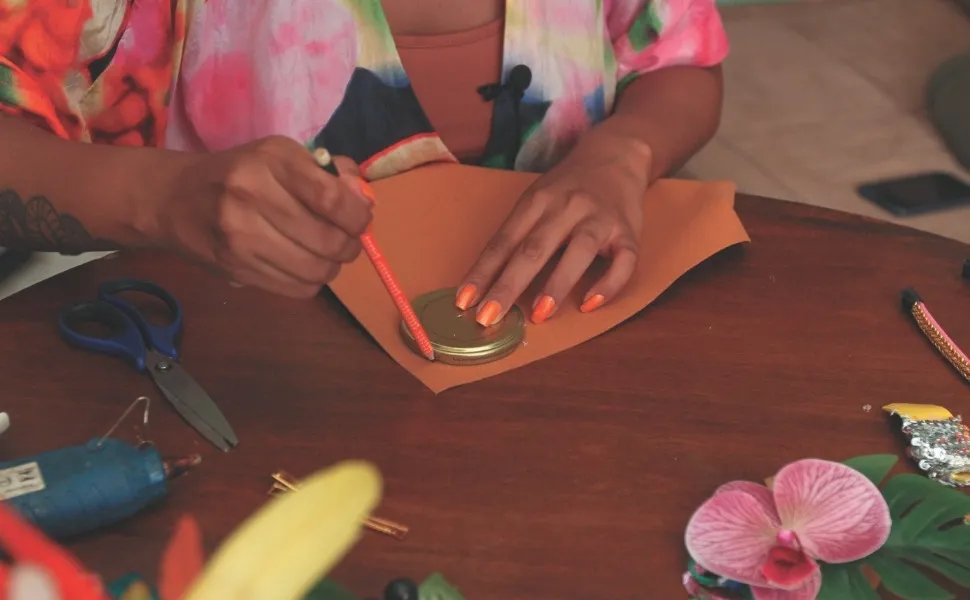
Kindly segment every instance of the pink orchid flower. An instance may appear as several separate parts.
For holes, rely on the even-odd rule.
[[[815,600],[822,585],[822,576],[817,562],[844,563],[862,559],[879,549],[887,540],[892,525],[888,506],[877,487],[861,473],[843,464],[807,458],[785,466],[775,477],[771,489],[751,482],[737,481],[724,485],[694,513],[688,525],[685,538],[688,552],[698,565],[723,577],[750,585],[754,600]]]

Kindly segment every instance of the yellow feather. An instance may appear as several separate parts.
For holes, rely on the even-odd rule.
[[[237,529],[215,554],[200,577],[193,582],[184,600],[256,600],[270,598],[277,600],[299,600],[337,564],[359,539],[363,523],[379,502],[382,488],[381,478],[376,468],[366,462],[346,461],[303,479],[298,490],[273,498]]]

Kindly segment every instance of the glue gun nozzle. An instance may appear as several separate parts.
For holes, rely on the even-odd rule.
[[[197,454],[193,454],[185,457],[166,459],[163,460],[163,466],[167,480],[171,480],[177,478],[200,464],[202,460],[201,455]]]

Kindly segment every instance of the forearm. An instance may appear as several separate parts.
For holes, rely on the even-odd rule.
[[[151,245],[154,232],[156,208],[162,181],[173,176],[167,164],[174,161],[158,161],[159,155],[174,154],[155,149],[142,149],[83,144],[64,140],[19,119],[0,114],[0,247],[76,254],[89,251],[110,250],[120,247]]]
[[[617,101],[614,113],[595,128],[634,136],[650,146],[652,156],[651,181],[664,176],[680,168],[714,136],[719,125],[722,105],[723,89],[721,68],[717,66],[709,68],[687,67],[671,67],[643,74],[624,89]]]

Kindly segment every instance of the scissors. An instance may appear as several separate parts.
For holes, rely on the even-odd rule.
[[[123,357],[138,371],[149,374],[164,396],[187,422],[218,448],[226,452],[239,443],[237,437],[217,406],[201,386],[178,363],[179,355],[177,344],[183,325],[182,307],[176,298],[163,288],[151,282],[134,279],[120,279],[102,283],[98,288],[98,300],[78,302],[66,308],[59,314],[58,327],[63,338],[73,346],[89,351]],[[163,301],[171,314],[170,323],[162,326],[152,324],[137,308],[118,294],[131,291],[145,293]],[[86,323],[108,327],[110,332],[105,338],[80,332],[77,327]]]

